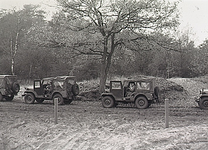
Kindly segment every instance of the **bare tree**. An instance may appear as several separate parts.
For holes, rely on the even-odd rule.
[[[119,49],[122,45],[131,40],[138,40],[142,37],[131,37],[132,32],[135,35],[142,33],[142,35],[147,35],[152,32],[160,30],[161,32],[165,29],[171,29],[178,25],[177,2],[171,3],[167,2],[164,0],[57,0],[60,5],[63,9],[64,13],[68,16],[68,29],[76,31],[82,31],[82,35],[80,39],[74,40],[72,46],[77,52],[81,54],[91,55],[97,55],[101,56],[100,88],[100,92],[103,92],[111,63],[112,58],[114,53],[116,49]]]

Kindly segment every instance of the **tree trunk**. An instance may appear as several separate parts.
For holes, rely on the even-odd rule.
[[[111,44],[110,51],[108,54],[107,48],[108,40],[109,39],[105,38],[104,45],[104,51],[101,64],[101,68],[100,81],[100,93],[104,92],[105,90],[105,86],[107,78],[107,74],[108,75],[111,64],[112,55],[113,55],[115,49],[115,45],[114,41],[115,37],[115,34],[112,34],[111,37]]]
[[[100,85],[99,92],[102,93],[105,91],[105,86],[107,77],[107,73],[105,73],[105,70],[104,72],[102,68],[105,67],[102,63],[101,70],[100,81]]]
[[[15,61],[14,61],[18,48],[18,42],[19,32],[17,32],[16,35],[15,43],[14,50],[13,49],[13,43],[11,38],[11,46],[10,44],[11,48],[11,59],[12,57],[11,64],[11,72],[13,76],[14,74],[14,69]]]
[[[14,74],[14,65],[13,52],[13,44],[12,37],[10,43],[11,57],[11,72],[13,76]]]
[[[100,79],[100,83],[99,92],[101,93],[105,91],[105,87],[107,76],[106,68],[107,60],[107,54],[108,46],[107,48],[108,42],[108,37],[105,37],[104,40],[104,49],[103,53],[104,52],[102,56],[101,65]]]

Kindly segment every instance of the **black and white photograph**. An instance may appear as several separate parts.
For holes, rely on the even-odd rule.
[[[207,17],[208,11],[208,0],[203,0],[0,0],[0,150],[208,150],[208,144],[208,21]]]

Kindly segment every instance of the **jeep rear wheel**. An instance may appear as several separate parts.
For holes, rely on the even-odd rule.
[[[69,105],[73,100],[74,99],[69,99],[68,102]]]
[[[58,100],[58,105],[60,105],[64,104],[64,100],[62,96],[59,94],[55,94],[53,97],[53,104],[56,99]]]
[[[146,109],[147,108],[149,104],[147,99],[145,97],[141,96],[139,97],[135,100],[135,104],[137,108],[142,109]]]
[[[109,96],[106,96],[102,98],[102,103],[103,107],[108,108],[110,108],[115,106],[115,102],[113,98]]]
[[[7,96],[4,98],[8,101],[12,101],[14,97],[14,95],[10,95],[12,96]]]
[[[150,107],[152,103],[152,101],[150,102],[148,102],[148,107]]]
[[[35,98],[33,94],[29,93],[27,93],[24,98],[25,102],[25,103],[29,104],[33,104],[35,100]]]
[[[199,102],[200,103],[198,103],[200,108],[204,109],[208,109],[208,97],[202,97]]]
[[[74,99],[64,99],[64,104],[70,104],[73,100]]]
[[[42,102],[43,104],[44,99],[36,99],[37,103],[41,104]]]

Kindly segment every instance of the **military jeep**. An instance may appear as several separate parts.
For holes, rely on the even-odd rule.
[[[17,95],[20,89],[20,86],[18,82],[17,81],[17,77],[13,75],[0,75],[0,101],[4,100],[4,99],[8,101],[12,101],[14,97],[14,95]]]
[[[105,91],[107,92],[101,94],[102,98],[102,103],[103,107],[108,108],[116,106],[119,102],[126,103],[133,103],[135,104],[137,108],[142,109],[148,108],[151,104],[155,102],[159,102],[159,89],[158,87],[154,87],[155,81],[155,79],[153,78],[143,78],[145,79],[131,80],[125,80],[122,84],[122,81],[110,81],[110,85],[108,91]]]
[[[198,104],[201,109],[208,109],[208,89],[201,89],[200,92],[200,97],[199,98],[195,100]]]
[[[34,80],[33,88],[26,88],[23,95],[22,96],[24,97],[25,103],[30,104],[34,103],[36,101],[37,103],[41,103],[45,100],[53,100],[58,99],[58,104],[71,103],[76,97],[79,93],[79,87],[76,83],[75,78],[74,76],[56,76],[58,77],[43,78],[41,81],[40,79]]]

